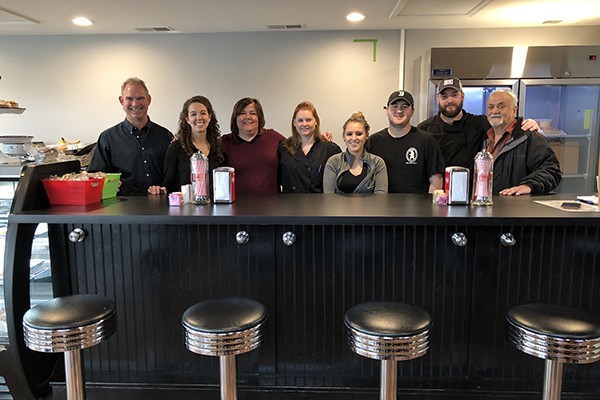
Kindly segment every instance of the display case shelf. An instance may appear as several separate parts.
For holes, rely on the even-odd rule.
[[[26,109],[27,108],[0,108],[0,114],[22,114]]]

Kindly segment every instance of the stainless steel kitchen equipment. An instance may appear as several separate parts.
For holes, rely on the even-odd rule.
[[[2,150],[5,155],[10,156],[18,157],[23,156],[28,156],[28,154],[24,147],[25,144],[31,142],[34,136],[20,136],[0,135],[0,143],[2,143]]]

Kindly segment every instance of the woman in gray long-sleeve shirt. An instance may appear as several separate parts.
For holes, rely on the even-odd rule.
[[[343,127],[343,139],[347,147],[345,152],[331,156],[326,165],[323,177],[323,193],[387,193],[388,187],[387,170],[383,159],[367,152],[364,147],[369,131],[369,125],[361,111],[357,111],[345,123]]]

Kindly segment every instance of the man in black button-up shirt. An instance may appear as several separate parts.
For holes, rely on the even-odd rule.
[[[140,78],[129,78],[123,83],[119,100],[126,114],[125,120],[101,133],[87,171],[120,172],[122,185],[119,190],[119,195],[145,195],[149,186],[162,184],[163,176],[164,157],[167,149],[173,138],[172,133],[167,129],[151,121],[147,114],[151,99],[146,84]]]

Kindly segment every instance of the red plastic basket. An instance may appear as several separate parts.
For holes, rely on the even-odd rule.
[[[75,180],[58,180],[42,179],[43,183],[51,205],[86,205],[100,202],[101,200],[104,183],[104,178],[91,178],[93,179],[79,181]]]

